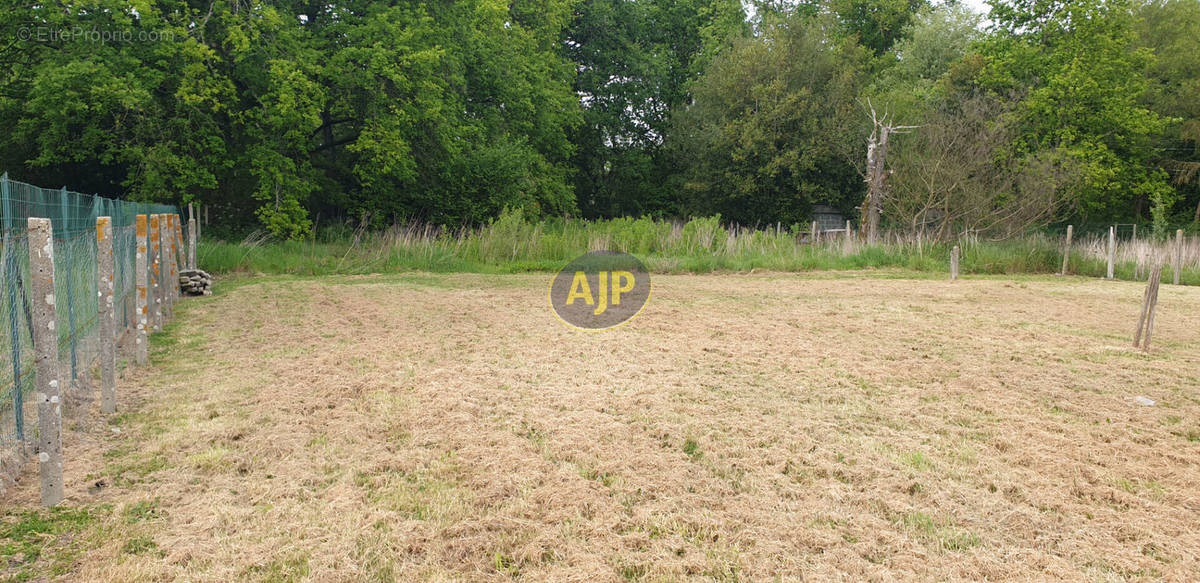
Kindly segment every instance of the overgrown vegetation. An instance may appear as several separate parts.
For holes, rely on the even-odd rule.
[[[404,271],[508,273],[558,270],[568,261],[593,249],[611,249],[639,255],[653,271],[664,273],[769,270],[785,272],[893,268],[936,274],[947,271],[951,244],[891,235],[878,245],[863,245],[856,237],[847,242],[843,233],[828,233],[814,245],[799,225],[766,230],[723,226],[718,217],[698,218],[685,223],[647,219],[582,220],[553,218],[528,221],[519,211],[506,213],[484,228],[453,230],[413,224],[379,232],[353,231],[341,226],[328,228],[303,241],[278,241],[261,234],[237,242],[205,241],[197,252],[201,267],[214,272],[310,275],[357,274]],[[999,241],[963,240],[962,274],[1057,274],[1062,264],[1061,240],[1042,235]],[[1121,279],[1134,279],[1152,257],[1166,258],[1166,245],[1142,240],[1136,247],[1125,241],[1119,249],[1116,276]],[[1107,270],[1100,239],[1082,238],[1073,247],[1070,273],[1101,278]],[[1193,243],[1185,254],[1184,283],[1200,284],[1200,252]]]
[[[25,181],[146,200],[202,203],[215,222],[240,235],[260,227],[277,238],[305,240],[318,222],[365,220],[377,229],[411,221],[454,226],[486,224],[508,206],[538,218],[552,216],[677,218],[718,214],[745,224],[806,223],[816,204],[830,204],[852,219],[861,209],[870,107],[915,130],[897,138],[883,167],[890,171],[883,228],[930,231],[943,240],[964,232],[1012,235],[1065,218],[1078,222],[1151,222],[1157,231],[1200,222],[1200,83],[1200,6],[1193,0],[991,0],[988,19],[946,0],[670,0],[436,1],[260,2],[173,0],[97,0],[14,6],[0,23],[0,98],[0,168]]]

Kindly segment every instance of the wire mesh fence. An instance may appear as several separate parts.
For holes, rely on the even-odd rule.
[[[26,444],[36,439],[36,415],[33,401],[34,373],[28,239],[26,233],[28,217],[50,218],[53,228],[55,271],[55,297],[58,308],[56,326],[61,377],[70,380],[68,389],[88,391],[99,352],[99,338],[96,219],[101,216],[112,217],[114,254],[114,306],[118,335],[127,335],[136,325],[136,280],[135,267],[137,214],[175,214],[175,206],[120,201],[58,189],[47,189],[12,180],[5,173],[0,178],[0,196],[2,260],[0,264],[0,319],[5,331],[0,336],[0,474],[7,476],[16,471],[26,458]]]

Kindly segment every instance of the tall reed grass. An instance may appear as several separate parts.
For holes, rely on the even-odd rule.
[[[801,271],[894,268],[932,273],[947,272],[951,243],[925,241],[918,235],[887,233],[878,244],[868,245],[841,232],[824,233],[814,239],[798,227],[759,229],[723,226],[717,217],[699,218],[686,222],[626,218],[596,221],[554,218],[536,221],[527,220],[518,212],[509,212],[482,228],[447,229],[416,223],[395,226],[383,232],[353,231],[343,226],[329,227],[306,241],[271,241],[256,233],[239,242],[203,241],[197,253],[201,267],[214,272],[312,275],[355,274],[403,271],[503,273],[556,270],[570,260],[590,250],[618,250],[639,256],[657,273],[767,270],[791,272]],[[962,247],[962,274],[1056,274],[1062,265],[1062,241],[1037,234],[1017,239],[992,242],[969,237],[956,242]],[[1141,278],[1152,261],[1170,261],[1174,241],[1140,239],[1118,241],[1116,271],[1118,279]],[[1105,237],[1084,237],[1073,246],[1070,273],[1103,278],[1106,271]],[[1200,238],[1192,236],[1185,243],[1183,282],[1200,286]]]

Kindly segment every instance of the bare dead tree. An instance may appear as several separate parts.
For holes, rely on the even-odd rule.
[[[892,134],[906,133],[920,126],[893,125],[889,119],[891,113],[885,109],[884,113],[880,117],[868,98],[868,105],[872,122],[872,132],[868,140],[866,167],[866,179],[868,190],[863,206],[863,215],[866,219],[865,233],[868,243],[874,243],[878,240],[880,220],[887,186],[886,181],[890,172],[887,168],[886,161],[889,145],[889,139]]]

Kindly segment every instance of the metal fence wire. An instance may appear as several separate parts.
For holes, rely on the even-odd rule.
[[[119,336],[129,335],[135,327],[135,293],[136,215],[178,213],[174,205],[134,203],[72,192],[65,189],[47,189],[11,180],[6,172],[0,178],[0,204],[2,236],[2,259],[0,263],[0,366],[0,475],[9,476],[16,472],[27,456],[26,445],[37,438],[36,410],[33,397],[34,375],[27,225],[29,217],[51,218],[53,228],[60,376],[71,379],[70,390],[87,390],[91,385],[92,368],[98,363],[99,343],[96,218],[106,215],[112,218],[113,237],[116,329]]]

